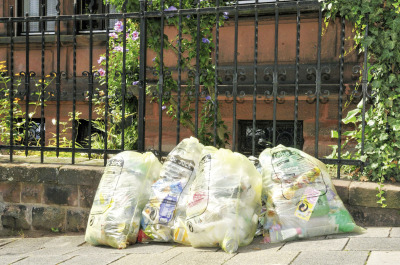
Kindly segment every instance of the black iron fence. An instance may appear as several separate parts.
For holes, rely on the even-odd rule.
[[[323,43],[324,20],[321,4],[315,0],[303,1],[216,1],[213,7],[200,8],[200,1],[196,1],[191,9],[171,8],[161,8],[157,11],[147,10],[151,1],[140,0],[138,12],[106,13],[96,14],[90,9],[87,14],[78,14],[76,2],[73,14],[60,14],[59,1],[56,10],[56,15],[48,16],[43,5],[39,16],[30,16],[28,12],[22,17],[17,17],[14,7],[9,8],[9,17],[0,18],[1,33],[0,41],[4,54],[6,68],[1,75],[8,81],[0,95],[8,109],[1,118],[8,127],[5,141],[4,130],[0,150],[8,152],[11,160],[15,151],[39,151],[43,162],[46,151],[71,153],[74,164],[76,153],[102,154],[106,163],[107,155],[125,150],[128,126],[135,126],[135,149],[142,151],[152,148],[163,154],[166,150],[163,133],[171,124],[176,125],[175,142],[180,142],[182,135],[183,100],[192,100],[192,135],[198,137],[201,132],[202,106],[211,99],[213,111],[210,126],[214,145],[217,144],[218,124],[221,120],[228,123],[229,147],[236,151],[254,155],[267,146],[282,144],[302,148],[329,164],[338,164],[338,178],[341,165],[362,165],[361,160],[342,159],[343,133],[345,129],[342,123],[344,104],[351,98],[365,101],[369,98],[367,74],[367,56],[346,61],[345,53],[346,21],[339,17],[335,24],[338,33],[333,37],[334,43]],[[109,64],[111,35],[116,30],[109,26],[111,22],[121,21],[125,25],[129,19],[139,24],[139,63],[135,74],[129,69],[126,37],[121,40],[122,57],[120,63],[123,69],[117,74],[121,81],[118,94],[109,95]],[[215,16],[216,22],[212,29],[213,45],[209,54],[214,67],[215,82],[213,88],[205,91],[202,77],[206,75],[200,65],[201,55],[200,45],[210,40],[202,38],[201,20],[203,16]],[[196,21],[196,47],[191,70],[181,65],[183,40],[188,33],[182,31],[183,19],[190,17]],[[120,140],[118,149],[108,146],[109,130],[114,121],[110,119],[110,99],[119,96],[121,105]],[[175,65],[167,67],[165,49],[165,32],[170,17],[178,18],[178,24],[174,25],[177,36]],[[94,148],[92,135],[95,130],[91,124],[96,118],[94,100],[100,93],[104,98],[104,129],[95,131],[103,138],[102,148]],[[148,61],[149,39],[148,24],[150,20],[159,23],[159,34],[158,68],[154,70]],[[332,127],[337,131],[337,140],[331,140],[333,145],[337,144],[337,159],[326,159],[320,151],[321,145],[320,136],[325,138],[322,144],[326,144],[327,135]],[[71,107],[69,146],[62,145],[63,121],[66,115],[61,109],[70,103]],[[157,103],[157,125],[149,126],[146,111],[152,97]],[[175,97],[175,119],[166,118],[162,98]],[[100,73],[94,64],[99,49],[105,54],[104,73]],[[127,100],[135,99],[135,114],[127,118],[125,114]],[[321,122],[321,108],[328,103],[329,126]],[[46,142],[46,131],[50,130],[55,127],[53,145]],[[177,85],[176,91],[168,91],[166,81],[170,77]],[[78,106],[87,108],[87,116],[79,122]],[[280,51],[286,54],[289,50],[293,53],[292,60],[281,59]],[[366,103],[362,105],[362,132],[364,135]],[[131,75],[138,76],[134,88],[126,82]],[[243,42],[249,35],[251,30],[251,47],[242,47]],[[145,143],[150,134],[158,139],[151,145]],[[220,57],[229,49],[233,51],[229,60]],[[191,91],[185,91],[190,75],[193,81]],[[229,33],[223,32],[226,28],[230,29],[231,42],[223,41]],[[16,108],[22,108],[24,117],[16,117]],[[130,34],[125,26],[119,30],[123,35]],[[243,59],[241,53],[247,50],[252,54]],[[53,31],[49,31],[48,22],[54,22]],[[228,20],[223,26],[220,22],[224,15]],[[272,57],[266,59],[265,51],[271,51]],[[87,126],[78,132],[78,128],[83,122]],[[292,23],[291,31],[286,32],[288,23]],[[50,84],[43,81],[47,78],[54,78]],[[307,141],[302,137],[307,126]],[[77,144],[78,139],[86,139],[85,143]],[[49,103],[54,101],[54,108],[49,110]],[[54,117],[53,127],[47,117]],[[99,82],[98,76],[104,76],[103,83]],[[309,48],[310,38],[316,38]],[[20,135],[20,141],[16,140],[17,130]],[[313,30],[302,29],[303,24]],[[82,54],[88,57],[86,61],[81,58]],[[363,151],[363,138],[361,144],[361,155]],[[114,10],[108,6],[105,11]],[[266,119],[265,112],[271,113]],[[264,33],[262,45],[260,37]],[[35,32],[30,31],[34,24]],[[290,48],[281,48],[284,44]],[[83,31],[82,24],[87,25]],[[310,130],[310,119],[313,125]],[[104,25],[99,29],[96,25]],[[33,106],[36,113],[31,112]]]

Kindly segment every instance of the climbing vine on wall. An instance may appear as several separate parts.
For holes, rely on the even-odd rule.
[[[368,48],[368,82],[372,90],[372,103],[366,112],[365,120],[366,124],[365,129],[364,154],[361,153],[362,107],[366,102],[361,101],[356,110],[350,112],[345,121],[357,124],[356,130],[348,133],[353,139],[357,140],[358,158],[367,163],[361,175],[373,181],[383,182],[385,180],[400,181],[400,169],[398,161],[400,156],[400,52],[399,44],[400,38],[400,1],[396,0],[325,0],[323,4],[327,20],[333,19],[337,16],[341,16],[354,23],[355,44],[361,53]]]

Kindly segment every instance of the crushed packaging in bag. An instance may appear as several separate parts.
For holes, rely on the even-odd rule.
[[[144,209],[141,222],[142,230],[139,235],[138,240],[142,242],[154,241],[165,242],[175,241],[176,242],[189,245],[185,224],[186,212],[186,204],[189,188],[195,176],[195,169],[198,164],[204,146],[195,138],[191,137],[181,141],[168,155],[162,167],[159,180],[152,185],[152,193]]]
[[[148,200],[151,192],[151,185],[159,176],[161,164],[155,156],[149,152],[143,154],[131,151],[124,151],[115,156],[108,161],[103,175],[99,184],[89,216],[85,237],[86,242],[95,245],[107,245],[120,249],[125,248],[130,243],[135,243],[140,226],[140,221],[143,208]]]
[[[223,149],[215,150],[209,149],[208,154],[204,151],[196,177],[191,187],[186,212],[186,225],[188,229],[188,238],[193,247],[210,247],[221,246],[226,252],[233,253],[241,246],[247,245],[251,243],[257,228],[258,216],[260,210],[261,200],[262,183],[261,176],[252,163],[244,156],[238,153],[234,153],[229,150]]]
[[[264,242],[276,242],[293,240],[299,238],[305,238],[338,233],[343,232],[361,232],[364,230],[355,224],[354,221],[337,194],[326,167],[321,161],[297,149],[280,145],[274,148],[264,150],[260,155],[259,159],[263,169],[263,193],[267,198],[267,219],[264,225]]]
[[[262,203],[259,214],[257,229],[255,235],[255,236],[259,236],[263,235],[263,231],[264,224],[266,220],[266,207],[267,197],[266,195],[262,193],[261,196],[261,203]],[[260,162],[259,163],[259,159],[253,156],[248,157],[248,158],[253,164],[256,168],[259,173],[262,174],[262,166]]]

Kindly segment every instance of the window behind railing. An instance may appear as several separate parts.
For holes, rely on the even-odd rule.
[[[57,14],[56,6],[58,1],[56,0],[20,0],[19,8],[19,12],[20,16],[25,16],[28,12],[29,16],[56,16]],[[38,22],[29,22],[29,32],[32,34],[40,34],[42,25]],[[44,31],[49,32],[55,32],[55,21],[47,21],[44,25]],[[27,30],[25,22],[22,26],[21,34],[25,34]],[[44,5],[45,9],[43,15],[42,5]]]

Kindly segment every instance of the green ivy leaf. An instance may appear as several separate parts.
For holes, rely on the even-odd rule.
[[[367,158],[367,155],[362,155],[364,156],[360,156],[360,160],[363,162],[366,162]]]
[[[337,139],[338,137],[338,131],[334,130],[331,130],[331,138],[333,138]]]
[[[348,112],[347,116],[343,119],[342,118],[342,122],[345,124],[354,123],[357,121],[357,117],[356,116],[362,111],[358,108],[353,110],[352,110]]]
[[[389,137],[387,133],[385,133],[387,132],[383,133],[379,136],[379,140],[382,141],[386,141],[388,138]]]
[[[389,124],[390,124],[393,131],[400,131],[400,122],[399,120],[395,120],[394,123],[391,123],[389,119]],[[392,117],[391,121],[393,119]]]
[[[394,74],[390,74],[389,79],[389,83],[391,83],[396,80],[396,76]]]

